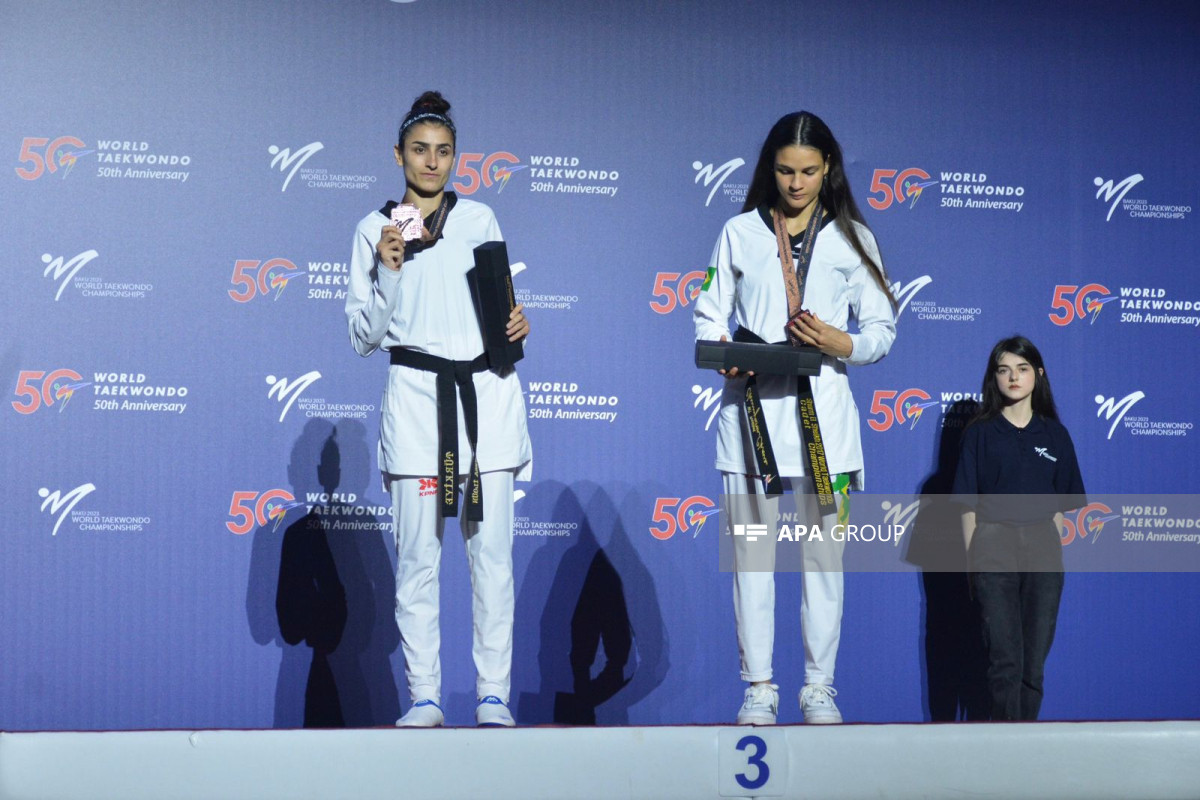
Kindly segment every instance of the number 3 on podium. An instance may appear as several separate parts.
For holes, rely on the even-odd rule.
[[[779,729],[757,728],[752,729],[736,728],[719,730],[719,793],[721,797],[772,796],[784,796],[787,785],[788,757],[785,732]]]

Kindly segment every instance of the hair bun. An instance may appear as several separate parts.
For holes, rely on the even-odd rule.
[[[414,115],[420,113],[434,113],[446,115],[451,107],[449,102],[437,91],[426,91],[415,100],[410,111],[410,115]]]

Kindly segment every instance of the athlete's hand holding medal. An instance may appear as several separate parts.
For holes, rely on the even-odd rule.
[[[395,206],[391,213],[391,224],[382,229],[381,238],[377,246],[377,251],[381,261],[386,267],[394,271],[399,271],[404,258],[405,244],[410,241],[429,241],[433,238],[429,231],[424,227],[420,211],[415,205],[405,203]]]
[[[848,333],[825,323],[811,311],[802,310],[789,320],[786,331],[789,339],[795,344],[805,344],[814,346],[827,355],[840,358],[851,356],[853,349],[853,342]]]

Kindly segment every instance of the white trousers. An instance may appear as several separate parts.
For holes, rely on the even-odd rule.
[[[406,676],[412,701],[431,699],[441,702],[441,683],[439,604],[441,547],[444,528],[439,492],[431,478],[391,477],[389,486],[394,510],[394,528],[397,553],[396,597],[396,617],[406,664]],[[460,520],[471,574],[473,623],[473,657],[477,672],[477,698],[494,695],[507,703],[510,694],[514,600],[512,550],[513,502],[513,471],[483,472],[483,522]],[[466,502],[460,502],[460,514],[465,517]]]
[[[832,685],[840,637],[844,588],[842,568],[844,541],[834,541],[829,533],[836,521],[835,514],[821,517],[821,528],[825,533],[822,541],[804,542],[802,556],[804,568],[800,614],[801,630],[805,653],[805,683]],[[734,607],[741,664],[741,678],[747,682],[769,681],[773,676],[772,662],[775,625],[775,576],[772,568],[774,550],[756,550],[753,562],[746,561],[747,544],[740,538],[734,536]],[[764,495],[762,481],[745,475],[722,473],[725,495]],[[805,477],[783,479],[796,495],[796,505],[811,519],[815,518],[816,504],[810,481]],[[755,571],[736,571],[740,559],[754,565]],[[770,563],[765,565],[760,555],[769,551]],[[845,497],[835,494],[839,510]]]

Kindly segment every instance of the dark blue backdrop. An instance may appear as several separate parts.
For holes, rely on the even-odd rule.
[[[341,301],[354,222],[402,191],[391,151],[399,119],[420,90],[437,87],[452,101],[459,131],[456,189],[496,209],[534,329],[522,367],[536,469],[517,506],[518,620],[513,698],[521,722],[728,722],[740,699],[728,576],[716,570],[716,526],[688,520],[718,498],[710,404],[720,379],[691,368],[691,298],[723,220],[737,212],[762,136],[779,115],[802,107],[820,113],[842,140],[854,189],[904,304],[893,354],[853,373],[872,491],[938,490],[954,444],[953,403],[977,391],[986,354],[996,338],[1021,330],[1041,346],[1091,490],[1185,493],[1197,486],[1195,375],[1199,293],[1196,197],[1200,12],[1190,3],[1023,3],[706,3],[328,2],[179,5],[140,2],[0,5],[0,140],[9,157],[0,230],[8,291],[0,299],[0,368],[8,393],[0,435],[8,509],[0,534],[0,729],[389,724],[399,713],[388,510],[373,461],[384,360],[359,360],[348,344]],[[1062,719],[1198,716],[1196,574],[1069,575],[1042,715]],[[849,575],[837,698],[848,720],[904,721],[961,716],[971,696],[961,580],[913,574]],[[465,558],[452,531],[444,564],[444,680],[451,723],[466,723],[473,703]],[[777,680],[793,692],[802,675],[796,575],[780,579]],[[578,400],[599,419],[561,418]],[[904,414],[904,400],[930,404],[918,418]]]

